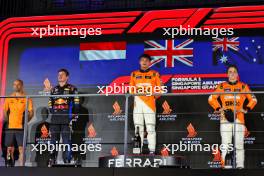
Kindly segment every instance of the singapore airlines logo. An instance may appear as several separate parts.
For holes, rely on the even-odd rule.
[[[113,115],[120,115],[122,112],[121,108],[120,107],[120,106],[116,100],[114,104],[113,103],[113,108],[114,110]]]
[[[41,128],[41,138],[48,138],[49,136],[49,131],[45,124],[43,124]]]
[[[244,137],[247,138],[250,136],[250,130],[249,132],[246,126],[245,127]]]
[[[214,148],[212,152],[213,158],[213,160],[212,161],[208,161],[208,164],[210,168],[222,168],[224,166],[224,162],[221,156],[221,152],[220,152],[219,148]]]
[[[99,135],[99,138],[98,135],[94,126],[93,123],[89,123],[87,129],[87,137],[83,138],[83,142],[86,144],[91,144],[95,146],[96,147],[100,147],[101,149],[101,143],[102,139]]]
[[[187,137],[192,138],[196,137],[197,135],[197,133],[193,125],[192,124],[191,122],[187,127],[188,135]]]
[[[248,130],[246,126],[245,125],[244,136],[244,143],[247,144],[254,144],[256,139],[256,137],[251,135],[250,131]]]
[[[215,149],[214,149],[212,153],[214,157],[213,160],[215,162],[221,162],[222,158],[221,159],[221,154],[218,148],[217,148]]]
[[[96,131],[92,123],[88,126],[87,131],[88,135],[86,135],[90,138],[95,138],[97,134],[96,135]]]
[[[113,147],[111,151],[111,155],[114,156],[120,155],[119,154],[119,153],[116,147]]]
[[[162,103],[163,113],[161,114],[167,114],[165,115],[171,114],[172,110],[169,105],[167,101],[165,100],[163,104]]]
[[[161,152],[161,156],[169,156],[169,152],[167,148],[165,146],[163,149],[162,147],[160,154]]]
[[[202,140],[204,139],[200,137],[196,137],[198,134],[193,124],[191,123],[189,123],[189,124],[186,129],[187,129],[188,134],[187,137],[183,138],[182,139],[183,143],[188,144],[201,144]]]
[[[163,111],[157,114],[157,116],[159,121],[175,121],[177,117],[177,114],[171,112],[173,111],[169,104],[167,100],[165,100],[161,106],[163,110]]]
[[[114,112],[108,115],[109,122],[110,121],[114,122],[119,121],[124,121],[125,117],[125,116],[124,112],[123,114],[121,108],[118,102],[119,101],[115,101],[113,105],[112,106],[112,107],[114,111]]]

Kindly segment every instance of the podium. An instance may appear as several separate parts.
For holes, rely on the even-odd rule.
[[[81,167],[81,164],[72,164],[68,163],[70,164],[66,163],[68,164],[54,164],[50,167]]]
[[[122,155],[118,155],[116,156],[110,156],[100,157],[99,160],[99,167],[104,168],[108,168],[129,167],[133,168],[138,167],[145,167],[164,168],[190,168],[190,165],[188,160],[183,156],[174,156],[148,155],[125,155],[127,156]]]

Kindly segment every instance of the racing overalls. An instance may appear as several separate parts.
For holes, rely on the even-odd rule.
[[[228,122],[224,114],[221,114],[220,125],[221,140],[225,150],[222,151],[222,160],[225,161],[225,157],[227,153],[227,149],[228,145],[232,144],[232,137],[235,135],[234,147],[236,148],[236,168],[244,168],[244,142],[245,124],[244,113],[240,110],[245,109],[248,111],[253,109],[257,102],[256,97],[250,93],[250,90],[247,84],[238,81],[233,83],[229,82],[224,82],[218,85],[215,92],[226,92],[228,93],[219,95],[218,94],[210,95],[208,101],[211,106],[217,111],[222,107],[225,109],[231,109],[233,112],[235,107],[236,117],[236,124]],[[237,94],[234,98],[234,94],[231,94],[227,92],[249,92],[246,94]],[[249,101],[245,108],[243,108],[246,99]],[[236,106],[234,106],[234,101],[236,101]],[[220,104],[218,99],[220,96]]]
[[[144,122],[145,122],[147,134],[148,146],[150,152],[155,152],[156,146],[156,132],[155,128],[156,120],[155,115],[156,117],[156,112],[155,97],[150,95],[153,93],[160,93],[154,91],[155,87],[161,87],[161,82],[160,78],[159,73],[153,70],[146,69],[148,70],[140,70],[132,72],[130,80],[130,89],[135,88],[132,92],[133,93],[146,93],[149,95],[145,96],[135,96],[134,102],[133,117],[134,124],[135,128],[139,127],[139,131],[142,142],[141,143],[143,146],[144,134]]]
[[[72,114],[77,114],[79,109],[79,101],[78,92],[76,87],[70,84],[66,83],[62,88],[59,84],[51,90],[50,94],[53,95],[57,95],[59,96],[54,97],[50,97],[48,105],[49,105],[49,109],[51,114],[52,114],[51,119],[50,129],[51,137],[51,142],[55,144],[55,143],[60,141],[60,134],[61,134],[63,142],[63,144],[70,144],[71,131],[70,127],[70,123],[72,116]],[[68,150],[63,152],[63,157],[64,161],[68,161],[66,160],[69,159],[69,155],[68,157],[70,151]],[[78,96],[74,97],[60,97],[59,95],[66,95],[69,94],[75,94]],[[58,152],[54,153],[56,159],[56,153]]]

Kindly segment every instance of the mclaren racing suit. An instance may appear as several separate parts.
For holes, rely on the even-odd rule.
[[[63,141],[64,144],[69,144],[70,142],[70,125],[71,115],[73,114],[77,114],[79,109],[79,98],[78,96],[74,97],[60,97],[59,95],[76,94],[78,94],[77,89],[76,87],[70,84],[66,84],[62,87],[58,85],[52,89],[50,94],[53,95],[57,95],[59,96],[54,97],[50,97],[49,102],[49,108],[52,115],[51,118],[50,133],[51,131],[51,142],[54,143],[57,141],[59,142],[60,140],[60,134],[61,134]],[[64,160],[69,159],[69,151],[65,151],[63,157]],[[54,152],[52,157],[56,159],[56,152]]]
[[[144,134],[144,121],[146,126],[146,127],[148,143],[148,147],[150,152],[155,152],[156,144],[156,133],[155,128],[156,120],[155,116],[156,114],[155,97],[153,96],[147,95],[149,96],[135,96],[134,103],[133,117],[135,128],[139,127],[139,131],[142,142],[140,143],[143,144]],[[140,70],[132,72],[130,80],[130,88],[135,88],[135,90],[130,92],[135,93],[145,93],[149,94],[155,93],[159,93],[159,91],[154,91],[154,89],[161,86],[161,82],[160,77],[158,72],[152,70],[146,69],[148,70]],[[141,90],[144,89],[144,91]]]
[[[250,94],[250,89],[247,84],[238,81],[234,83],[229,82],[225,82],[218,85],[215,92],[249,92],[248,94],[236,94],[236,97],[232,94],[223,94],[219,95],[215,94],[209,97],[209,103],[215,110],[219,110],[221,107],[225,109],[230,109],[234,112],[234,102],[236,99],[235,113],[236,111],[236,124],[228,122],[224,115],[225,114],[221,114],[220,125],[220,129],[222,142],[227,148],[227,145],[232,144],[232,138],[235,134],[234,140],[236,151],[236,168],[244,168],[244,138],[245,126],[244,113],[240,110],[245,109],[248,111],[253,109],[257,102],[256,97],[252,94]],[[227,150],[222,150],[222,158],[225,162],[225,157],[227,153]],[[244,107],[244,103],[247,98],[248,104]],[[218,100],[219,96],[220,98],[221,106]]]

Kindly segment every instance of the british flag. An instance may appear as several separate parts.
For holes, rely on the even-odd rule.
[[[164,60],[165,66],[166,67],[174,67],[175,65],[175,60],[185,65],[192,67],[193,65],[193,48],[188,46],[193,43],[193,39],[188,39],[184,41],[177,44],[177,40],[166,40],[165,39],[164,44],[159,43],[158,41],[150,40],[145,41],[145,45],[144,52],[152,57],[151,65],[150,67]]]
[[[236,51],[240,50],[239,49],[238,47],[240,43],[239,41],[236,41],[240,38],[238,37],[233,37],[229,39],[226,37],[222,38],[215,38],[213,42],[213,51],[215,51],[221,48],[223,52],[224,51],[228,51],[228,49],[232,49]]]

